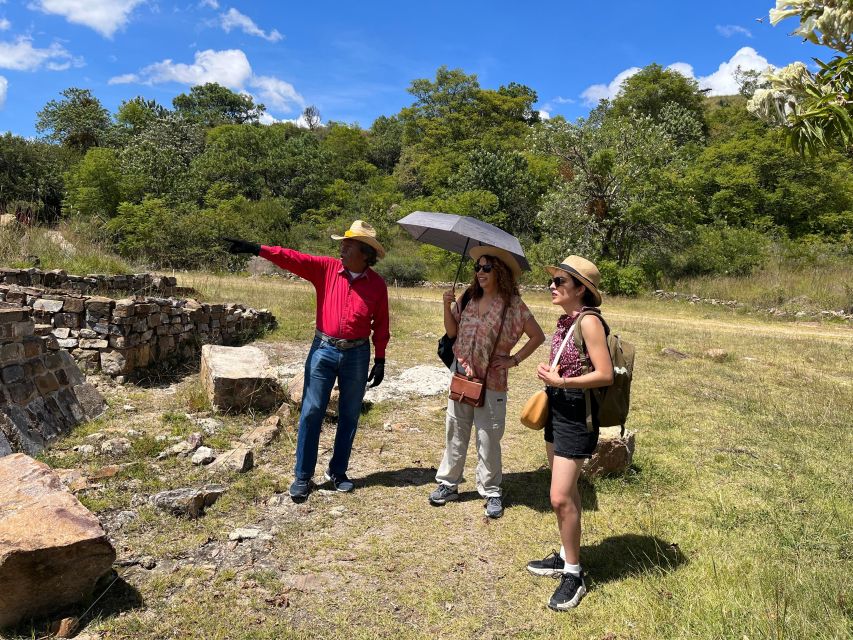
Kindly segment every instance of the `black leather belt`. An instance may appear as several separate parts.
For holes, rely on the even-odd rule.
[[[367,342],[369,338],[362,338],[351,340],[335,338],[327,335],[317,329],[315,332],[315,336],[321,340],[339,349],[345,350],[361,346]]]

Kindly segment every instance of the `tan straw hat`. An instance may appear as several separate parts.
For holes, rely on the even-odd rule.
[[[517,279],[521,275],[522,271],[521,266],[515,256],[506,250],[490,246],[476,246],[468,250],[468,252],[472,259],[476,262],[483,256],[491,256],[500,259],[512,272]]]
[[[555,267],[546,267],[546,270],[553,276],[557,275],[558,271],[564,272],[580,281],[594,295],[594,306],[599,306],[603,300],[598,288],[600,283],[600,273],[597,267],[593,263],[586,259],[575,255],[570,255],[564,259],[560,265]]]
[[[336,240],[353,239],[364,243],[370,246],[376,250],[378,257],[382,258],[385,254],[385,249],[376,238],[376,230],[370,225],[361,220],[355,220],[349,229],[345,232],[343,236],[335,235],[331,235],[332,239]]]

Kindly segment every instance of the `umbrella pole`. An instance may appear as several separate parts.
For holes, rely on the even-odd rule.
[[[454,279],[452,290],[453,290],[455,294],[455,287],[457,283],[461,270],[470,240],[471,239],[466,239],[465,247],[463,250],[459,265],[457,269],[456,275]]]

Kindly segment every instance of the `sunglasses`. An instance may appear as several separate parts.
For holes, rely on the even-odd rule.
[[[485,273],[489,273],[493,270],[493,265],[489,264],[475,264],[473,268],[476,274],[477,273],[482,270]]]
[[[561,277],[557,276],[558,277],[549,278],[548,284],[549,288],[552,283],[555,287],[555,288],[559,287],[568,281],[568,278]]]

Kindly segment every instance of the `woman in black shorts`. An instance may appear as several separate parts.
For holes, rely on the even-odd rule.
[[[546,450],[552,473],[550,492],[551,504],[556,516],[561,540],[561,550],[541,560],[530,561],[527,567],[530,573],[562,578],[547,606],[555,610],[565,610],[576,607],[587,591],[579,557],[581,533],[581,500],[578,483],[584,460],[590,458],[598,442],[599,429],[596,418],[596,407],[591,407],[592,420],[588,422],[584,390],[611,385],[613,381],[613,372],[603,324],[595,315],[584,315],[577,327],[576,322],[582,311],[596,309],[601,303],[599,271],[593,263],[579,256],[569,256],[559,266],[547,268],[552,277],[549,286],[553,304],[562,307],[564,314],[559,319],[552,341],[550,362],[538,365],[537,376],[546,384],[549,403],[549,419],[545,429]],[[572,332],[582,332],[585,353],[579,353]]]

